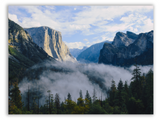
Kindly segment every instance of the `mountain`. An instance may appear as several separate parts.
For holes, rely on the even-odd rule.
[[[72,56],[70,53],[70,52],[68,48],[64,42],[62,41],[62,37],[60,32],[52,29],[48,27],[44,26],[40,27],[29,28],[25,29],[30,35],[32,38],[34,43],[35,43],[40,47],[42,47],[45,52],[50,56],[55,58],[61,61],[63,61],[74,58]]]
[[[132,44],[137,38],[139,36],[134,33],[127,31],[127,33],[117,32],[115,37],[114,38],[113,43],[112,44],[117,47],[126,46],[130,46],[128,45]]]
[[[21,74],[23,71],[24,70],[36,64],[45,60],[55,60],[49,56],[48,55],[44,50],[34,43],[30,35],[20,26],[14,22],[10,20],[8,20],[8,49],[9,55],[8,53],[9,65],[9,79],[13,79],[17,76]]]
[[[97,63],[98,61],[99,56],[100,52],[100,51],[102,48],[104,43],[106,42],[110,43],[110,41],[106,41],[104,42],[98,43],[91,46],[79,54],[77,58],[78,61],[85,62],[87,63],[92,62]]]
[[[78,55],[82,52],[88,48],[85,46],[81,49],[76,48],[70,49],[69,49],[72,56],[76,58],[77,58]]]
[[[115,45],[116,42],[114,42],[115,41],[118,41],[115,39],[112,44],[105,43],[102,49],[101,49],[98,63],[110,64],[114,65],[123,66],[129,66],[135,64],[135,63],[143,65],[149,65],[153,64],[153,31],[151,31],[147,33],[141,33],[137,36],[132,36],[136,38],[132,44],[131,42],[128,46],[117,44]],[[121,46],[116,46],[119,45]],[[117,34],[116,35],[117,37]]]

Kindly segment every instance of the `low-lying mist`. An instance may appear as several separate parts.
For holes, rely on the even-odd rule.
[[[58,93],[60,97],[60,101],[64,101],[68,94],[69,93],[71,94],[72,100],[76,101],[79,96],[80,89],[81,91],[82,89],[83,98],[85,98],[86,93],[87,89],[91,97],[92,95],[93,97],[93,92],[95,88],[97,98],[99,99],[100,98],[105,99],[107,96],[107,89],[109,89],[111,85],[111,81],[114,80],[116,85],[118,85],[120,78],[123,82],[127,81],[128,85],[130,83],[132,76],[132,72],[134,68],[134,65],[129,68],[118,67],[110,65],[98,64],[83,64],[76,62],[75,63],[69,62],[54,62],[48,61],[40,64],[38,64],[29,69],[28,68],[28,73],[26,77],[24,77],[22,81],[19,85],[20,90],[22,94],[23,101],[27,100],[26,99],[26,94],[28,90],[28,86],[30,90],[36,90],[38,89],[41,93],[42,97],[40,99],[40,104],[43,105],[45,101],[45,96],[49,95],[48,94],[47,91],[50,90],[53,95],[53,96],[57,93]],[[141,72],[142,73],[147,73],[151,68],[153,71],[153,66],[151,65],[149,66],[140,66]],[[37,77],[30,78],[29,79],[28,74],[30,74]],[[41,72],[36,72],[39,71]]]

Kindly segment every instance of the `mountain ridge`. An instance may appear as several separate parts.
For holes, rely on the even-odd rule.
[[[102,49],[104,43],[106,42],[111,43],[110,41],[103,41],[105,42],[98,43],[93,45],[89,47],[78,55],[77,60],[81,62],[86,62],[87,63],[91,62],[98,63],[99,53],[100,55],[100,49]]]
[[[32,66],[45,60],[52,60],[54,61],[55,59],[50,57],[43,49],[34,43],[31,37],[28,33],[27,31],[26,31],[19,25],[13,21],[12,22],[9,18],[8,21],[8,53],[9,71],[9,80],[14,79],[19,75],[16,74],[22,74],[24,70]]]
[[[134,42],[127,46],[117,46],[113,44],[111,45],[105,43],[102,49],[101,49],[98,63],[110,64],[114,65],[123,66],[129,66],[136,63],[136,61],[138,65],[139,64],[148,65],[153,64],[153,30],[149,31],[151,32],[143,33],[141,33],[139,34]],[[140,61],[142,62],[139,62]]]

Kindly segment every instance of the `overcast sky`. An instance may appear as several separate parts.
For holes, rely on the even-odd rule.
[[[43,26],[47,26],[53,29],[60,31],[62,34],[62,40],[66,43],[69,48],[81,48],[84,46],[89,46],[93,44],[108,40],[112,41],[116,33],[116,32],[120,31],[123,32],[130,31],[134,32],[138,34],[142,32],[148,32],[153,29],[153,6],[8,6],[8,17],[12,20],[20,25],[24,28],[36,27]]]

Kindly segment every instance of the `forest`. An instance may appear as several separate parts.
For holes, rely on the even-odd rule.
[[[96,97],[96,91],[94,88],[92,96],[87,90],[84,94],[80,89],[79,94],[79,98],[75,101],[72,100],[72,96],[69,92],[66,96],[66,98],[64,101],[60,101],[60,98],[58,93],[57,92],[54,96],[51,91],[49,90],[47,91],[48,95],[44,97],[46,98],[44,103],[46,104],[42,105],[39,104],[39,100],[42,95],[37,90],[35,95],[32,95],[31,99],[31,94],[29,87],[28,86],[28,90],[26,99],[26,103],[25,105],[22,101],[21,91],[20,91],[18,86],[18,82],[16,82],[12,83],[12,89],[9,89],[8,107],[9,105],[8,112],[10,114],[153,114],[153,100],[154,102],[153,95],[153,71],[150,69],[147,74],[145,74],[141,75],[140,69],[137,64],[136,66],[135,64],[135,68],[132,73],[132,76],[130,84],[128,86],[127,82],[123,83],[121,79],[119,81],[118,86],[115,85],[115,81],[113,79],[112,82],[111,87],[108,89],[107,94],[107,98],[104,99]],[[29,100],[34,99],[31,101]],[[82,95],[85,94],[84,96]]]

